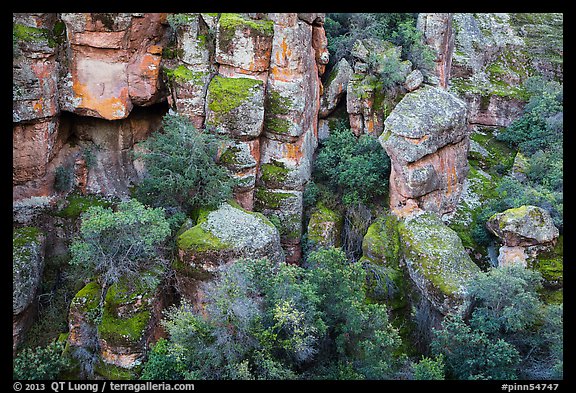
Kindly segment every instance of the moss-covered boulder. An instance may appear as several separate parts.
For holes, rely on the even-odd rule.
[[[398,225],[398,229],[401,243],[403,248],[402,257],[402,262],[406,267],[410,277],[422,294],[432,305],[436,310],[445,315],[450,312],[458,311],[465,298],[464,287],[480,270],[478,266],[474,264],[466,252],[458,235],[444,224],[437,214],[430,212],[426,212],[408,217]]]
[[[507,246],[527,246],[549,244],[555,242],[559,235],[559,231],[554,225],[550,215],[546,210],[535,206],[525,205],[518,208],[509,209],[503,212],[494,215],[486,222],[486,227],[495,235]]]
[[[147,345],[157,328],[164,297],[160,290],[160,272],[146,272],[137,280],[128,281],[122,280],[110,286],[107,290],[102,309],[100,305],[102,294],[102,288],[95,280],[84,286],[75,296],[71,302],[68,319],[69,327],[68,341],[70,350],[74,348],[94,353],[98,349],[95,372],[103,377],[111,379],[122,379],[134,377],[145,356]]]
[[[214,272],[219,266],[241,258],[267,258],[275,262],[282,262],[284,258],[277,229],[265,216],[260,213],[248,211],[233,203],[223,203],[219,208],[210,211],[204,210],[200,212],[196,225],[182,233],[177,239],[180,260],[183,264],[209,272]]]
[[[326,248],[333,247],[340,247],[343,224],[343,217],[341,213],[337,211],[329,209],[320,202],[313,210],[311,214],[307,229],[307,236],[309,241],[313,248],[320,247]]]
[[[401,252],[401,247],[398,229],[399,220],[391,213],[380,217],[369,227],[362,244],[363,255],[360,260],[367,274],[367,291],[370,298],[385,302],[391,310],[397,310],[405,307],[408,303],[409,278],[400,264]]]
[[[44,267],[44,250],[45,236],[37,227],[22,227],[13,229],[13,258],[12,262],[13,276],[13,350],[15,350],[22,340],[25,333],[32,322],[34,314],[33,309],[37,291],[40,284]]]

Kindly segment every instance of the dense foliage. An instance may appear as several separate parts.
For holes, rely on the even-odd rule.
[[[185,303],[168,311],[165,325],[170,339],[157,344],[144,368],[143,378],[262,379],[333,378],[373,379],[390,378],[393,374],[397,360],[393,354],[400,342],[397,331],[389,324],[385,305],[368,304],[363,289],[365,275],[360,264],[349,264],[342,251],[333,249],[311,252],[307,268],[283,264],[276,266],[265,260],[243,260],[229,266],[222,271],[217,279],[204,287],[205,308],[202,313]]]
[[[218,150],[222,143],[221,137],[205,132],[197,130],[186,117],[175,114],[167,114],[163,120],[161,131],[152,134],[143,144],[144,151],[135,153],[136,157],[143,160],[146,168],[147,174],[136,190],[136,197],[141,201],[152,206],[189,213],[192,209],[202,206],[215,206],[231,197],[234,182],[224,167],[217,164],[216,159]]]
[[[562,378],[562,306],[546,305],[539,299],[537,291],[540,287],[541,276],[538,272],[527,269],[519,265],[508,265],[482,273],[469,283],[468,292],[472,300],[472,309],[469,320],[464,320],[461,315],[451,315],[444,319],[441,330],[437,330],[431,346],[433,353],[444,355],[449,377],[457,379],[549,379]]]
[[[376,197],[381,197],[387,193],[390,168],[390,159],[375,137],[365,134],[357,139],[349,128],[342,122],[332,129],[329,137],[321,145],[318,150],[318,154],[314,163],[314,172],[315,180],[327,183],[333,191],[341,194],[343,203],[348,206],[360,203],[366,204]]]
[[[519,153],[526,160],[525,169],[515,169],[525,176],[506,175],[496,183],[497,197],[489,200],[480,213],[472,228],[472,233],[478,244],[488,245],[493,238],[484,225],[489,217],[510,208],[516,208],[523,205],[533,205],[541,207],[550,213],[554,223],[562,232],[563,228],[563,86],[556,81],[547,81],[541,77],[530,77],[525,84],[525,89],[531,95],[522,116],[512,122],[510,126],[498,134],[497,139],[507,143],[511,147],[518,149]]]
[[[124,278],[140,277],[142,271],[161,264],[162,258],[160,247],[170,233],[170,228],[162,209],[146,207],[135,199],[119,203],[115,211],[110,208],[99,206],[92,206],[82,216],[79,236],[73,242],[70,248],[72,256],[71,264],[80,266],[96,275],[102,287],[106,288]]]
[[[44,347],[26,348],[19,353],[14,359],[13,372],[13,379],[26,380],[46,380],[57,379],[60,372],[70,365],[66,357],[62,356],[62,352],[64,348],[63,343],[54,342]]]
[[[403,58],[410,60],[416,68],[426,68],[433,59],[430,50],[423,44],[421,34],[416,28],[417,14],[413,13],[330,13],[326,15],[325,28],[328,41],[328,48],[330,52],[330,64],[335,64],[343,57],[351,62],[351,51],[356,40],[368,38],[391,42],[402,46]]]

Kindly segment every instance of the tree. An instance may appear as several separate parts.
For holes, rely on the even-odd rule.
[[[374,198],[382,196],[387,192],[390,169],[390,159],[375,137],[366,134],[357,139],[349,128],[341,122],[338,126],[331,130],[331,135],[321,146],[314,164],[315,176],[318,181],[325,181],[335,191],[341,193],[343,203],[349,206],[360,203],[367,204]]]
[[[466,289],[471,298],[472,310],[468,322],[464,321],[460,315],[448,315],[442,323],[442,330],[435,331],[431,347],[433,353],[443,355],[446,360],[447,372],[451,377],[459,379],[514,379],[520,377],[528,379],[540,379],[553,378],[561,375],[562,361],[562,306],[546,305],[540,300],[537,292],[540,287],[542,278],[538,272],[514,264],[508,266],[493,268],[472,280]]]
[[[413,363],[413,370],[414,374],[413,376],[415,380],[444,380],[444,360],[442,354],[433,359],[427,357],[423,357],[418,363]]]
[[[183,378],[216,379],[293,379],[301,377],[325,378],[333,376],[378,379],[390,377],[394,371],[396,350],[400,341],[397,331],[389,324],[385,305],[367,304],[364,289],[365,278],[361,264],[349,264],[341,250],[332,249],[311,253],[311,265],[307,268],[284,264],[276,265],[266,260],[241,260],[225,267],[215,280],[204,285],[202,314],[186,302],[169,310],[164,323],[170,338],[154,354],[145,365],[146,376],[179,375]]]
[[[102,307],[108,288],[122,278],[128,279],[146,277],[139,274],[144,270],[155,268],[164,263],[162,257],[160,247],[170,233],[169,225],[164,216],[163,210],[158,208],[154,209],[146,207],[136,200],[129,200],[119,203],[115,212],[110,208],[95,206],[90,207],[82,216],[79,236],[73,241],[70,248],[72,257],[70,264],[81,266],[95,274],[102,289],[102,294],[100,303]]]
[[[135,157],[140,159],[144,162],[147,174],[137,188],[136,195],[139,200],[153,206],[189,213],[192,209],[202,206],[215,206],[231,197],[234,182],[225,168],[217,164],[216,160],[218,149],[223,143],[222,138],[207,132],[197,130],[187,118],[181,115],[167,114],[163,119],[161,130],[151,135],[143,144],[144,152],[135,153]]]

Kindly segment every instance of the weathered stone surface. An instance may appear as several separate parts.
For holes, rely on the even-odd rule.
[[[161,52],[165,38],[165,14],[149,13],[138,16],[130,14],[62,13],[61,17],[66,26],[69,47],[68,54],[64,59],[66,76],[60,80],[60,105],[62,109],[75,113],[112,120],[126,118],[134,105],[150,105],[161,98],[159,80]]]
[[[327,117],[336,107],[339,103],[343,94],[347,92],[348,83],[353,72],[352,68],[346,59],[342,58],[333,68],[324,87],[324,92],[321,98],[319,116],[322,118]]]
[[[521,152],[517,152],[516,156],[515,156],[511,172],[511,175],[520,181],[524,181],[527,179],[526,174],[528,168],[529,162],[527,158]]]
[[[318,204],[313,210],[311,214],[307,229],[308,239],[313,248],[320,247],[325,248],[341,246],[341,240],[343,225],[343,215],[337,211],[326,208],[323,204]]]
[[[324,74],[326,66],[329,61],[329,56],[328,43],[324,28],[323,26],[318,26],[314,25],[312,28],[312,46],[315,51],[315,59],[318,66],[318,73],[320,76]]]
[[[48,118],[29,123],[14,123],[13,128],[13,184],[21,184],[45,175],[48,163],[52,158],[56,151],[56,142],[59,123],[58,118]]]
[[[260,183],[269,188],[274,189],[279,189],[302,190],[305,183],[310,179],[312,170],[312,162],[313,154],[318,144],[317,138],[314,134],[313,130],[310,130],[293,142],[284,142],[264,137],[261,140]]]
[[[417,27],[423,34],[425,44],[432,48],[436,56],[433,70],[423,70],[428,81],[438,87],[446,89],[448,85],[454,48],[454,35],[452,29],[452,14],[448,13],[418,13]]]
[[[460,308],[463,304],[465,297],[464,289],[466,285],[480,270],[478,266],[474,264],[466,252],[458,235],[444,224],[436,213],[430,212],[425,212],[421,214],[415,214],[407,218],[399,224],[399,235],[403,250],[402,255],[402,262],[406,267],[410,277],[425,298],[430,301],[434,308],[445,315],[451,312],[463,312]]]
[[[207,272],[214,272],[222,265],[241,258],[267,258],[275,262],[283,261],[284,255],[280,246],[280,239],[277,230],[272,223],[261,214],[247,211],[239,207],[232,206],[226,202],[217,209],[209,212],[203,212],[199,218],[197,225],[178,236],[179,257],[182,262],[193,268],[197,268]]]
[[[37,227],[22,227],[13,229],[13,257],[12,261],[13,279],[13,352],[15,352],[18,346],[22,341],[26,332],[33,321],[36,301],[36,296],[41,280],[44,267],[44,256],[45,236]]]
[[[40,283],[44,265],[44,243],[45,237],[39,229],[35,227],[23,227],[13,229],[13,260],[12,264],[13,276],[13,314],[18,314],[30,305],[34,300],[37,289]]]
[[[512,246],[514,247],[507,246],[503,246],[499,248],[498,262],[498,266],[504,266],[512,264],[520,264],[526,267],[526,262],[527,256],[525,252],[525,248],[520,246]]]
[[[392,209],[398,209],[407,204],[411,199],[423,209],[435,211],[441,215],[454,210],[459,198],[468,169],[467,156],[469,145],[466,124],[466,107],[463,102],[444,90],[433,87],[424,87],[408,94],[401,100],[385,121],[385,129],[379,140],[391,159],[390,192],[390,205]]]
[[[263,82],[249,78],[230,78],[215,76],[210,82],[206,99],[207,105],[207,114],[206,121],[207,125],[214,127],[216,132],[225,134],[237,138],[243,137],[252,139],[257,137],[262,133],[264,118],[264,87]]]
[[[559,237],[559,232],[553,223],[549,213],[545,210],[535,206],[525,205],[518,208],[510,209],[492,216],[486,223],[486,227],[504,243],[504,245],[512,247],[517,246],[527,246],[553,243]]]
[[[298,13],[298,18],[310,24],[323,25],[325,21],[325,14],[323,13]]]
[[[405,88],[410,92],[415,90],[420,87],[423,81],[423,75],[421,71],[416,69],[411,72],[406,78],[405,82],[404,83]]]
[[[162,66],[166,68],[166,73],[170,94],[167,99],[171,107],[180,114],[188,117],[197,128],[203,128],[205,115],[205,100],[206,90],[211,77],[211,73],[215,71],[210,59],[214,52],[211,48],[215,45],[208,40],[209,34],[209,28],[206,22],[207,18],[204,14],[201,18],[198,14],[185,14],[187,22],[176,27],[176,44],[165,49],[166,54],[162,60]],[[214,23],[217,23],[217,18],[212,18]]]
[[[274,21],[274,34],[269,76],[266,92],[266,108],[265,133],[267,137],[282,140],[288,140],[298,137],[311,129],[316,129],[318,115],[320,84],[315,50],[312,46],[312,26],[303,21],[299,20],[296,14],[286,13],[271,14],[270,18]]]
[[[268,70],[270,62],[272,39],[274,33],[273,22],[268,20],[255,20],[247,19],[238,14],[223,13],[219,18],[218,27],[216,34],[216,46],[215,59],[220,64],[236,67],[246,71],[257,72],[263,72]]]

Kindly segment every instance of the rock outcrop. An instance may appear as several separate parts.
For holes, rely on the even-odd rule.
[[[196,225],[189,228],[184,227],[177,240],[179,259],[174,265],[178,290],[184,297],[194,302],[198,308],[201,303],[200,283],[209,279],[223,266],[237,260],[246,258],[253,259],[266,258],[276,263],[286,261],[280,242],[278,230],[263,214],[246,210],[237,205],[233,206],[228,203],[224,203],[216,210],[200,212]]]
[[[307,233],[309,245],[313,248],[321,248],[340,247],[342,244],[341,235],[342,237],[343,224],[344,218],[340,212],[329,209],[319,202],[312,210],[307,229]]]
[[[229,137],[233,141],[220,152],[220,162],[227,167],[239,181],[234,193],[236,201],[244,208],[280,218],[282,243],[290,261],[297,262],[300,258],[300,237],[302,233],[302,188],[310,177],[312,155],[317,145],[317,128],[321,87],[320,78],[328,61],[327,42],[323,27],[324,14],[273,13],[269,14],[175,14],[171,18],[187,21],[176,27],[175,44],[168,47],[175,55],[163,62],[167,68],[171,105],[174,110],[189,117],[200,127],[204,125]]]
[[[518,208],[510,209],[494,215],[487,220],[486,227],[503,243],[498,260],[500,265],[510,264],[513,261],[522,262],[525,266],[528,257],[533,258],[539,253],[546,250],[550,250],[554,245],[559,235],[559,231],[554,225],[549,213],[544,209],[534,206],[527,206],[525,205]]]
[[[155,337],[160,325],[162,310],[165,306],[165,297],[157,273],[147,272],[141,279],[129,284],[122,281],[114,284],[108,288],[102,309],[99,308],[101,297],[101,287],[95,282],[91,282],[79,291],[71,302],[68,319],[70,333],[68,337],[69,349],[73,358],[77,350],[93,352],[97,359],[94,372],[108,379],[120,379],[133,378],[136,374],[135,368],[141,364],[144,359],[149,344]]]
[[[432,84],[444,89],[447,89],[450,76],[452,60],[454,48],[454,35],[452,27],[452,14],[448,13],[418,13],[417,28],[422,32],[425,44],[432,48],[435,55],[433,70],[424,70],[427,81]]]
[[[33,320],[35,314],[36,298],[37,293],[41,280],[44,267],[44,250],[45,236],[37,227],[22,227],[13,229],[13,257],[12,261],[13,279],[13,353],[15,353],[18,346],[23,340],[26,332]]]
[[[466,124],[466,104],[450,93],[440,88],[427,86],[407,94],[397,105],[385,122],[385,128],[379,140],[391,159],[390,192],[390,207],[401,216],[403,207],[416,205],[427,211],[434,211],[442,215],[453,211],[459,199],[468,170],[467,155],[469,147],[469,139]]]
[[[414,214],[399,223],[398,230],[402,247],[402,262],[405,266],[413,283],[436,310],[445,315],[451,312],[463,312],[466,310],[460,308],[464,303],[466,296],[464,290],[466,285],[481,269],[471,260],[464,248],[461,241],[456,232],[447,227],[436,213],[430,212],[421,212],[421,214]]]

